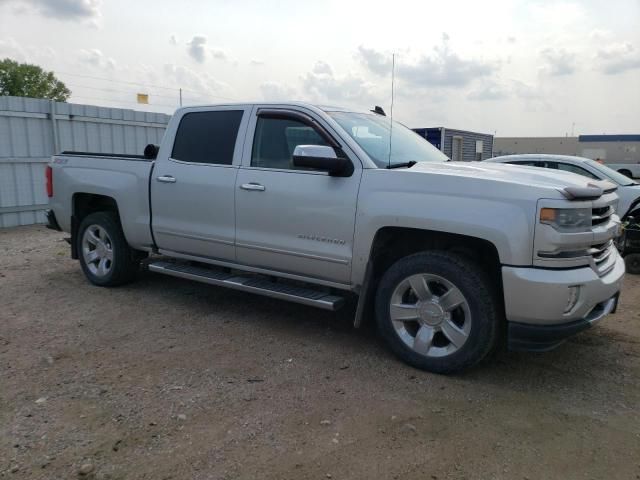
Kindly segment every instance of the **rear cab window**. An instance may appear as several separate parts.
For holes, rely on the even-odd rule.
[[[240,125],[244,112],[243,110],[218,110],[216,111],[190,112],[183,116],[177,129],[171,156],[173,160],[191,163],[221,165],[232,165],[235,147]]]

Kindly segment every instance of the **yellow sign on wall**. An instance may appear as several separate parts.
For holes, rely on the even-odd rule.
[[[138,93],[137,96],[137,103],[142,104],[148,104],[149,102],[149,96],[148,94]]]

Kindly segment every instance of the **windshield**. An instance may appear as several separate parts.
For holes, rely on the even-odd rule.
[[[590,159],[585,162],[591,166],[601,172],[610,179],[616,183],[621,186],[625,186],[636,185],[637,183],[628,177],[600,163]]]
[[[449,158],[433,146],[425,139],[398,122],[393,121],[393,129],[389,128],[391,124],[388,117],[375,114],[344,112],[328,112],[331,117],[347,132],[380,168],[385,168],[390,164],[400,164],[408,162],[447,162]],[[391,155],[388,154],[391,142]]]

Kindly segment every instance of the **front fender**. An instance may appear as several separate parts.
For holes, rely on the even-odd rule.
[[[445,191],[435,188],[433,192],[423,187],[418,191],[410,188],[402,191],[394,191],[387,188],[361,188],[356,219],[352,279],[353,285],[362,285],[373,242],[378,231],[385,227],[400,227],[433,231],[463,235],[488,241],[495,246],[501,264],[516,265],[530,265],[533,246],[535,209],[536,203],[520,192],[520,196],[497,192],[493,195],[475,195],[471,192]]]

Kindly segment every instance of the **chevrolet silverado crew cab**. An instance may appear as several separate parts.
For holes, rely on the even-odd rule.
[[[50,226],[70,233],[71,252],[92,284],[109,287],[134,280],[142,258],[155,253],[146,263],[150,271],[334,310],[340,307],[350,292],[358,296],[354,325],[374,317],[381,336],[396,355],[413,366],[435,372],[455,372],[475,364],[501,343],[515,350],[545,351],[615,311],[625,268],[613,242],[621,227],[614,209],[617,199],[614,186],[573,174],[510,165],[453,162],[412,131],[380,114],[296,103],[223,105],[180,108],[172,117],[160,147],[148,146],[143,157],[67,152],[54,156],[47,172]]]

